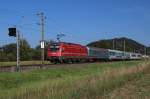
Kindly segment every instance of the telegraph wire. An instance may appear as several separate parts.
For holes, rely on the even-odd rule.
[[[10,12],[14,14],[12,15],[20,16],[24,18],[24,20],[27,19],[27,16],[31,16],[30,15],[36,19],[36,14],[35,16],[35,14],[29,14],[27,15],[27,14],[20,11],[15,10],[13,9],[14,10],[10,9],[0,9],[1,12],[5,14],[1,14],[1,15],[10,16],[10,14],[6,12]],[[57,20],[53,18],[48,16],[47,18],[46,16],[47,22],[47,23],[51,22],[50,23],[52,22],[53,23],[52,26],[56,27],[58,29],[60,30],[58,31],[62,32],[64,29],[64,27],[61,23],[61,26]],[[32,26],[36,24],[37,23],[32,23],[34,24],[25,24],[21,25],[23,28],[24,26],[23,25],[31,25],[29,26],[33,25]],[[22,20],[22,18],[15,24],[19,24],[20,25],[20,20]],[[29,28],[27,29],[33,30],[33,28]],[[34,20],[33,19],[32,17],[32,20],[33,21],[37,21],[37,20]],[[39,31],[39,30],[34,29],[34,30]],[[8,24],[7,21],[6,24]],[[6,22],[1,22],[4,23]],[[24,27],[27,28],[26,26]],[[11,25],[13,25],[12,23]],[[47,29],[46,30],[47,32]]]

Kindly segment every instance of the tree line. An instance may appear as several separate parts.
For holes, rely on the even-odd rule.
[[[23,61],[38,60],[42,59],[41,58],[41,50],[40,45],[38,45],[34,48],[31,48],[31,47],[27,41],[28,40],[22,39],[20,41],[20,60]],[[3,61],[16,61],[16,56],[17,58],[16,54],[16,50],[17,52],[16,47],[16,43],[10,43],[12,44],[3,45],[0,49],[0,59],[1,63]],[[45,43],[45,59],[47,56],[47,52],[48,44],[49,44],[47,40]]]
[[[125,42],[125,51],[130,52],[132,52],[144,54],[147,53],[145,54],[150,55],[150,47],[148,47],[134,40],[124,37],[120,38],[116,38],[112,39],[101,40],[89,43],[88,45],[87,43],[87,46],[100,48],[111,49],[119,50],[124,51],[124,40]],[[114,45],[114,49],[113,47]]]
[[[31,48],[29,44],[26,39],[21,39],[20,48],[20,60],[23,61],[37,60],[41,60],[41,50],[40,45],[38,45],[34,48]],[[114,46],[115,44],[115,50],[123,50],[123,42],[125,39],[126,43],[126,51],[131,52],[135,52],[144,54],[145,53],[144,48],[146,48],[146,54],[149,55],[150,55],[150,47],[147,47],[131,39],[125,38],[116,38],[114,39],[115,41]],[[5,45],[0,48],[0,61],[16,61],[16,43],[13,43]],[[113,39],[108,40],[102,40],[94,42],[89,43],[87,46],[97,47],[100,48],[113,49],[112,45]],[[55,42],[53,41],[45,41],[45,60],[47,57],[47,50],[48,46],[51,42]]]

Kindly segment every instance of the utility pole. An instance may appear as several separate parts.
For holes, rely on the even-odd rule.
[[[126,50],[126,43],[124,38],[124,53]]]
[[[115,39],[113,39],[113,51],[115,48]]]
[[[146,55],[147,54],[147,50],[145,46],[144,47],[144,54]]]
[[[37,14],[40,18],[40,22],[39,25],[41,25],[41,63],[43,68],[44,64],[44,46],[45,48],[44,44],[45,46],[44,42],[45,44],[44,39],[44,31],[45,21],[46,17],[45,17],[43,12],[41,12]]]
[[[0,61],[1,59],[0,63],[1,61],[1,66],[3,65],[2,61],[3,63],[3,57],[2,59],[3,55],[2,57],[3,50],[3,46],[1,45],[1,41],[0,44]]]
[[[17,37],[16,36],[17,45],[17,71],[20,71],[20,32],[18,30],[16,31]]]
[[[126,58],[125,55],[126,49],[126,45],[125,38],[123,42],[125,43],[123,44],[124,46],[123,52],[124,50],[123,54],[124,53],[123,55],[125,56],[123,57]],[[124,60],[125,60],[125,59],[124,58]]]

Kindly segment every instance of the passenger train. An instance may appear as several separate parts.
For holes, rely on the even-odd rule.
[[[142,58],[142,55],[138,53],[127,52],[116,50],[107,49],[101,48],[97,48],[93,47],[83,46],[79,44],[68,43],[64,42],[54,42],[56,43],[51,43],[48,48],[47,55],[47,59],[51,61],[53,63],[66,63],[83,62],[91,62],[105,60],[103,61],[118,60],[137,60]]]

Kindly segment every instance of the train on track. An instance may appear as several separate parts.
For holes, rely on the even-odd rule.
[[[54,42],[56,43],[51,43],[48,48],[47,55],[48,56],[47,59],[53,63],[67,63],[84,62],[91,62],[100,61],[104,60],[102,61],[119,60],[137,60],[142,58],[142,55],[138,53],[127,52],[116,50],[107,49],[101,48],[97,48],[93,47],[83,46],[79,44],[68,43],[64,42]]]

